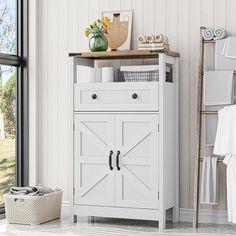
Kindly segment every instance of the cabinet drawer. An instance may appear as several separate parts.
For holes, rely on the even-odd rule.
[[[105,84],[101,83],[90,83],[84,84],[74,83],[74,110],[77,111],[158,111],[158,82],[149,82],[127,83],[121,83],[109,83]]]

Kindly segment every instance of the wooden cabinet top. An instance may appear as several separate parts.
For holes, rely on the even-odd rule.
[[[137,59],[154,58],[158,58],[159,56],[159,54],[163,53],[166,55],[174,57],[179,57],[180,55],[179,53],[171,51],[165,50],[129,50],[125,51],[121,51],[101,52],[87,52],[73,53],[69,53],[69,57],[82,58],[96,60],[100,60],[119,59]]]

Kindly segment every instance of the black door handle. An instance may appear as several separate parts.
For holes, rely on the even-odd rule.
[[[93,100],[97,99],[97,94],[92,94],[92,96],[91,96]]]
[[[109,166],[110,170],[113,170],[112,163],[112,159],[113,151],[111,149],[109,156]]]
[[[135,94],[132,94],[132,98],[135,99],[137,99],[138,96],[137,93],[133,93]]]
[[[120,151],[117,151],[116,159],[116,163],[117,169],[119,172],[121,168],[120,169],[119,163],[119,159]]]

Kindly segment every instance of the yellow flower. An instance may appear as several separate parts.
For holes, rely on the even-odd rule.
[[[90,30],[88,28],[85,30],[85,34],[87,38],[88,38],[90,34]]]
[[[105,28],[109,26],[109,22],[103,22],[103,27],[105,27]]]
[[[108,22],[110,22],[110,18],[106,16],[105,15],[102,19]]]
[[[110,22],[110,18],[106,16],[104,16],[103,18],[102,16],[102,21],[101,21],[103,26],[105,27],[103,28],[107,28],[109,26]]]
[[[92,26],[95,27],[96,27],[97,23],[95,20],[92,22]]]

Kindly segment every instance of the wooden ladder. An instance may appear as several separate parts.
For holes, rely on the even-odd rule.
[[[215,40],[211,40],[207,41],[203,39],[202,34],[203,30],[207,29],[204,26],[200,27],[200,45],[199,66],[198,80],[197,105],[197,123],[196,138],[197,142],[196,147],[195,167],[194,184],[194,191],[193,212],[193,227],[196,228],[198,227],[199,209],[199,193],[200,171],[200,163],[203,159],[201,157],[201,148],[202,128],[202,116],[209,115],[215,115],[219,113],[216,111],[208,111],[202,110],[203,108],[203,88],[204,66],[204,58],[205,44],[214,43],[215,43]],[[220,158],[217,160],[222,161]],[[216,155],[211,155],[214,156]],[[218,157],[220,156],[215,156]]]

